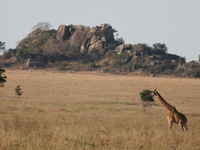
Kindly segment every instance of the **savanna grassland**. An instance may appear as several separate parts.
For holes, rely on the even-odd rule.
[[[113,75],[101,73],[77,73],[31,70],[6,70],[7,80],[5,87],[0,89],[0,149],[5,150],[23,149],[30,150],[80,150],[96,149],[103,150],[120,150],[124,149],[131,150],[195,150],[200,149],[200,79],[179,78],[151,77]],[[155,98],[155,104],[144,112],[142,106],[139,93],[145,89],[153,90],[156,88],[166,101],[175,106],[177,110],[185,114],[188,120],[188,126],[189,130],[186,132],[181,131],[178,125],[174,124],[171,131],[168,130],[168,125],[166,117],[167,113],[165,109],[160,105],[159,101]],[[17,85],[21,86],[23,93],[19,99],[14,90]]]

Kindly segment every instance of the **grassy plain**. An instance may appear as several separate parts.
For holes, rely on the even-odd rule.
[[[32,70],[6,70],[7,80],[5,87],[1,89],[0,98],[0,149],[4,150],[11,149],[23,149],[30,150],[35,149],[40,150],[88,150],[92,149],[99,150],[119,150],[123,149],[132,150],[189,150],[195,150],[200,149],[200,79],[156,77],[145,77],[125,75],[113,75],[101,73],[86,72],[78,73],[60,72]],[[171,131],[167,130],[168,126],[165,109],[160,105],[159,101],[155,98],[155,105],[143,112],[142,105],[139,93],[145,89],[153,90],[156,88],[166,101],[173,105],[188,118],[188,125],[189,131],[185,132],[181,131],[178,125],[174,124]],[[19,99],[15,94],[15,87],[20,84],[23,92]]]

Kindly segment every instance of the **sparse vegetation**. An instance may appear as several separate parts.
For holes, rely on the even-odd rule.
[[[200,77],[200,69],[194,69],[192,70],[188,70],[184,72],[184,75],[187,77]]]
[[[42,22],[37,24],[34,31],[30,33],[27,37],[20,41],[16,49],[5,50],[5,43],[0,42],[0,50],[4,50],[4,57],[3,55],[1,65],[4,67],[24,68],[28,58],[31,58],[29,67],[24,69],[34,69],[57,68],[58,70],[75,71],[91,70],[96,71],[102,71],[102,69],[108,69],[110,73],[118,73],[122,74],[127,73],[133,73],[146,75],[155,74],[182,77],[200,78],[199,69],[200,71],[200,64],[194,62],[186,63],[186,59],[177,55],[167,53],[168,49],[164,43],[156,43],[151,46],[145,43],[131,44],[125,44],[123,38],[117,38],[117,29],[111,28],[110,36],[104,35],[104,32],[100,31],[99,28],[94,27],[92,33],[82,38],[74,38],[79,41],[77,42],[70,40],[73,34],[78,35],[86,34],[90,28],[83,26],[70,25],[66,27],[68,34],[63,36],[60,40],[58,34],[62,33],[55,30],[49,30],[50,26],[49,23]],[[70,65],[52,65],[61,62],[59,61],[65,61]],[[84,33],[78,33],[77,27],[82,27]],[[92,66],[93,62],[101,65]],[[86,65],[86,63],[88,68],[82,67]],[[115,39],[113,38],[112,31],[115,37]],[[109,24],[105,24],[105,26],[110,26]],[[77,63],[82,65],[73,65]],[[77,30],[78,34],[74,34]]]
[[[124,67],[125,71],[132,72],[134,68],[134,66],[133,62],[131,62],[127,63]]]
[[[15,92],[19,99],[20,95],[21,96],[23,92],[21,92],[21,86],[19,84],[17,87],[16,85]]]
[[[105,61],[101,64],[105,67],[109,66],[108,65],[108,62],[106,61]]]
[[[0,98],[1,99],[0,108],[0,149],[35,149],[39,150],[50,149],[86,149],[91,150],[114,149],[118,150],[125,149],[146,149],[150,150],[161,149],[188,149],[193,150],[200,149],[199,141],[200,137],[198,129],[200,117],[199,109],[200,101],[199,103],[200,96],[199,89],[200,83],[195,79],[190,79],[158,78],[134,76],[106,75],[108,74],[101,75],[92,73],[62,73],[40,70],[10,70],[6,70],[10,82],[6,82],[3,93]],[[189,132],[180,132],[179,125],[175,125],[170,132],[166,123],[166,112],[160,104],[154,106],[144,114],[139,93],[145,88],[154,90],[155,86],[169,103],[177,107],[179,111],[184,112],[189,121],[188,124]],[[19,101],[14,98],[15,93],[12,86],[20,81],[22,88],[27,90],[23,94]]]
[[[96,67],[96,63],[94,62],[90,63],[86,66],[87,71],[91,71]]]

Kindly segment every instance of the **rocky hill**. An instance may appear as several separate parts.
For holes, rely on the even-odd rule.
[[[35,69],[56,68],[60,70],[87,71],[99,70],[105,73],[136,73],[155,76],[156,74],[192,77],[200,77],[200,63],[194,62],[186,63],[184,58],[177,55],[167,53],[167,45],[160,43],[156,43],[151,47],[144,43],[132,44],[125,44],[122,38],[115,39],[114,34],[115,30],[108,24],[102,24],[102,25],[91,28],[87,26],[79,25],[78,26],[72,25],[60,25],[57,30],[42,31],[39,27],[28,35],[28,36],[20,41],[16,49],[9,49],[1,58],[1,66],[6,67],[26,69],[32,68]]]

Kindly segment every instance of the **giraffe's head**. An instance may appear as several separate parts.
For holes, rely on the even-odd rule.
[[[157,92],[156,89],[150,93],[149,96],[155,96],[153,95],[157,96]]]

